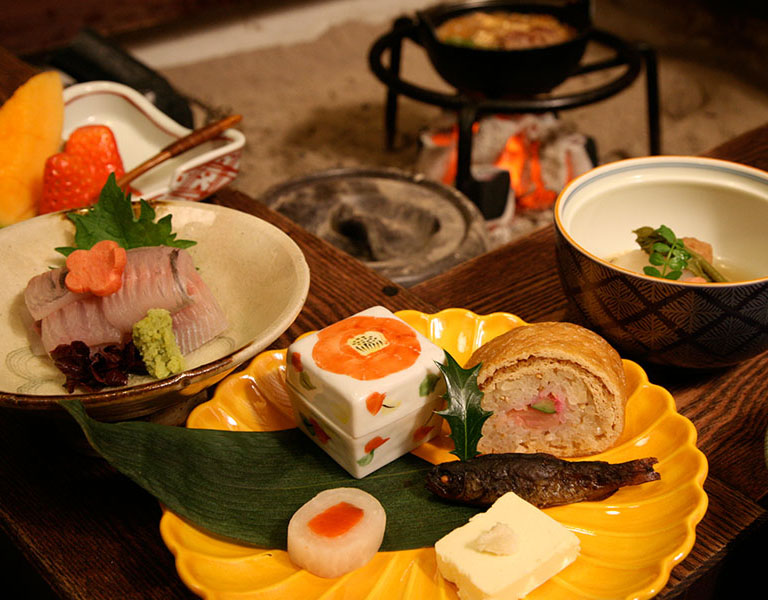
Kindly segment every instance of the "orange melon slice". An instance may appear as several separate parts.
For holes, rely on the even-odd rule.
[[[47,158],[58,151],[61,143],[64,109],[61,77],[56,71],[50,71],[35,75],[17,89],[14,93],[0,108],[0,226],[6,226],[34,216],[37,211],[37,204],[41,195],[44,166]]]

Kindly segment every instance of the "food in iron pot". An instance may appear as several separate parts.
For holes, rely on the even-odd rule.
[[[381,545],[386,525],[386,514],[378,500],[370,494],[357,488],[335,488],[322,491],[301,507],[293,516],[288,524],[287,543],[288,555],[294,564],[320,577],[334,578],[361,567],[371,560]]]
[[[553,45],[565,42],[574,37],[576,30],[572,27],[561,22],[551,15],[500,11],[494,12],[473,11],[450,19],[439,25],[436,30],[438,39],[444,43],[475,48],[495,50],[515,50]]]
[[[544,452],[563,457],[584,456],[604,451],[615,443],[624,428],[626,393],[625,374],[620,356],[602,337],[587,329],[574,324],[562,322],[541,322],[517,327],[493,339],[476,350],[466,364],[473,365],[481,364],[477,377],[478,388],[483,392],[482,408],[493,413],[484,423],[478,449],[481,453]]]

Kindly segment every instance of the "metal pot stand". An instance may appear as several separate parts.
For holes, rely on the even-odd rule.
[[[616,95],[631,85],[645,68],[649,153],[654,156],[660,153],[660,123],[657,61],[655,50],[645,43],[630,43],[611,33],[593,29],[589,34],[589,40],[613,50],[615,54],[609,58],[579,66],[570,77],[625,66],[625,70],[604,84],[572,94],[507,98],[483,98],[458,91],[453,94],[443,93],[406,81],[400,77],[400,72],[403,40],[409,39],[422,47],[418,34],[418,22],[409,16],[396,19],[391,30],[377,39],[369,51],[369,65],[375,76],[387,86],[385,117],[386,145],[389,150],[394,147],[397,125],[398,100],[400,95],[457,112],[458,129],[458,162],[455,186],[476,204],[486,219],[492,219],[501,215],[505,207],[509,185],[509,175],[505,170],[486,180],[477,180],[471,173],[472,127],[482,116],[493,114],[536,113],[554,112],[576,108],[595,103]],[[384,64],[384,53],[389,52],[388,66]]]

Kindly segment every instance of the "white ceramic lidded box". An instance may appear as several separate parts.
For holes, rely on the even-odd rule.
[[[401,456],[436,435],[440,429],[441,419],[434,411],[440,409],[445,388],[437,363],[444,362],[444,351],[384,307],[376,306],[351,316],[321,330],[305,336],[290,345],[287,355],[287,386],[298,426],[355,478],[361,478]]]

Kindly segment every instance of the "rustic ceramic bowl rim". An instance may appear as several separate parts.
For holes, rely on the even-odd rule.
[[[624,159],[596,167],[570,181],[559,194],[554,205],[554,222],[557,231],[572,247],[588,258],[605,268],[631,277],[669,287],[728,288],[748,286],[758,283],[768,283],[768,276],[733,282],[712,282],[702,283],[667,280],[642,274],[614,264],[587,250],[573,239],[567,230],[561,217],[565,206],[580,190],[584,189],[596,181],[631,171],[640,171],[650,168],[698,168],[711,171],[718,171],[757,181],[768,186],[768,173],[759,169],[738,163],[720,159],[679,155],[667,155]]]

